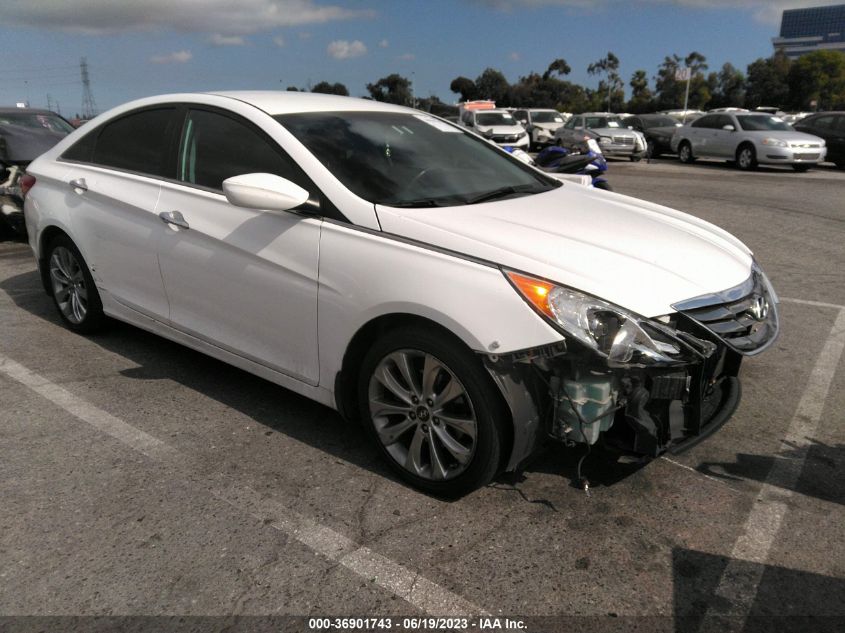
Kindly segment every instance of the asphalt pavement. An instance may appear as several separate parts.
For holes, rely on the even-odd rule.
[[[468,615],[471,630],[482,630],[480,616],[521,618],[532,630],[753,630],[844,630],[845,618],[845,362],[845,172],[820,167],[804,175],[777,168],[745,174],[718,162],[685,166],[667,158],[649,163],[611,162],[608,178],[616,191],[683,210],[727,229],[751,247],[781,296],[782,334],[769,352],[743,362],[743,402],[733,419],[717,434],[684,454],[642,463],[585,462],[593,487],[589,496],[570,483],[580,453],[552,445],[524,468],[460,500],[447,502],[418,493],[395,480],[359,429],[328,409],[260,379],[132,327],[115,322],[106,332],[86,339],[63,328],[39,281],[27,244],[0,242],[0,616],[220,616],[392,616],[394,625],[406,616]],[[25,627],[34,621],[6,618],[0,625]]]

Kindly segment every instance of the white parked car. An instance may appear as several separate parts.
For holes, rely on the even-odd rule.
[[[477,134],[502,147],[509,146],[528,151],[530,147],[530,138],[524,127],[515,119],[511,112],[505,109],[464,109],[461,113],[459,120],[460,125],[474,130]]]
[[[25,218],[44,286],[69,329],[87,334],[112,317],[161,335],[291,389],[361,421],[389,464],[409,483],[434,494],[459,495],[488,482],[498,471],[515,469],[548,437],[576,446],[598,442],[651,456],[691,445],[722,426],[739,402],[738,372],[742,357],[763,351],[777,335],[776,295],[748,249],[732,235],[699,219],[654,204],[555,180],[455,125],[411,109],[365,100],[288,91],[164,95],[125,104],[88,123],[29,165],[35,180],[25,200]]]
[[[538,149],[550,145],[554,142],[554,134],[572,115],[568,113],[562,113],[554,109],[522,109],[513,111],[513,117],[524,126],[530,137],[531,148]]]

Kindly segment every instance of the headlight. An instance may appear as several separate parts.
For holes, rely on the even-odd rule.
[[[700,349],[696,352],[689,341],[684,341],[669,328],[661,323],[642,317],[595,297],[539,279],[508,271],[504,272],[517,290],[533,307],[565,333],[606,359],[611,366],[634,365],[668,365],[688,362],[698,356],[706,356],[715,349],[714,345],[705,341],[696,341]]]
[[[600,137],[599,138],[599,143],[602,144],[609,144],[613,141],[611,137],[603,136]]]
[[[762,139],[761,143],[764,145],[780,147],[788,147],[788,143],[785,141],[771,137]]]

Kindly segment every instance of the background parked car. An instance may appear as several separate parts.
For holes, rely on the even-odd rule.
[[[555,132],[555,144],[570,149],[576,150],[584,146],[585,142],[591,138],[596,139],[603,154],[610,157],[627,157],[634,161],[640,160],[645,153],[646,147],[646,141],[641,133],[627,129],[620,116],[609,113],[585,113],[574,116]]]
[[[462,109],[459,121],[460,125],[472,129],[480,135],[500,146],[510,146],[525,150],[529,149],[530,142],[528,133],[509,111],[503,109],[492,108],[488,109]]]
[[[827,160],[834,162],[841,169],[845,169],[845,110],[836,112],[827,112],[814,114],[801,119],[793,124],[794,129],[823,138],[827,145]]]
[[[23,196],[26,191],[25,169],[32,160],[52,147],[75,129],[60,116],[48,110],[24,108],[0,108],[0,232],[7,228],[17,235],[25,235],[25,225],[23,215]]]
[[[553,144],[555,138],[554,134],[572,115],[561,113],[553,109],[523,109],[513,111],[513,117],[524,126],[529,134],[531,146],[536,149]]]
[[[760,113],[719,113],[705,115],[689,125],[677,128],[672,140],[672,150],[677,151],[681,161],[687,163],[699,158],[720,158],[736,161],[737,168],[745,170],[754,169],[758,163],[791,165],[796,171],[804,171],[825,160],[826,149],[824,140],[816,136],[797,131],[777,117]]]
[[[671,116],[659,114],[646,114],[627,117],[623,121],[624,126],[639,132],[645,136],[648,156],[657,156],[663,153],[671,153],[671,139],[675,130],[682,125]]]

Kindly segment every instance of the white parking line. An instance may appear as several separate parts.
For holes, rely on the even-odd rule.
[[[223,475],[217,475],[205,480],[209,494],[237,509],[261,520],[268,520],[271,526],[293,538],[321,556],[340,565],[378,586],[405,600],[425,613],[434,616],[482,615],[487,614],[481,608],[405,567],[300,514],[290,511],[281,499],[268,497]],[[82,399],[0,353],[0,372],[28,388],[90,426],[158,462],[163,462],[178,470],[184,470],[189,458],[169,445]]]
[[[788,297],[780,297],[780,301],[784,302],[830,308],[841,310],[845,309],[845,305],[836,304],[824,302]]]
[[[835,372],[845,349],[845,309],[840,309],[822,350],[811,373],[806,387],[780,446],[781,452],[776,458],[755,500],[743,530],[734,547],[715,594],[726,599],[724,608],[711,606],[707,615],[747,616],[754,601],[770,551],[785,516],[787,505],[801,474],[813,437],[817,434],[826,401]]]

